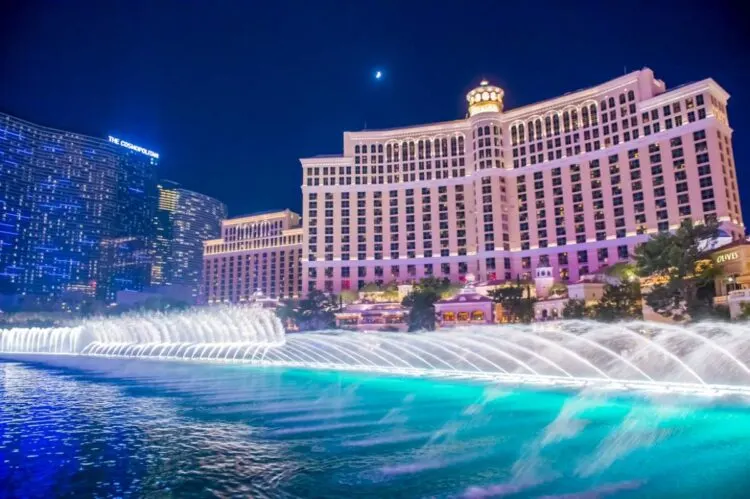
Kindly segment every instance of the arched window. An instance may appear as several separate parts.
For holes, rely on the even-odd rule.
[[[392,145],[390,144],[389,143],[386,147],[386,155],[387,161],[391,161],[392,157]]]
[[[553,126],[555,136],[560,134],[560,122],[559,115],[554,113],[553,118]]]
[[[588,109],[585,105],[581,110],[581,115],[583,127],[588,127],[589,125],[589,116]]]
[[[578,119],[578,112],[575,108],[571,111],[572,129],[574,130],[578,130],[579,126]]]
[[[563,114],[563,127],[565,132],[569,132],[570,130],[570,115],[568,111],[566,109]]]
[[[459,136],[458,139],[459,150],[459,154],[464,154],[464,138],[463,136]]]
[[[541,139],[542,137],[542,124],[541,120],[537,119],[535,123],[536,133],[537,140]]]
[[[627,97],[628,101],[632,101],[635,100],[635,95],[633,90],[629,90],[627,94]]]
[[[489,125],[486,125],[484,128],[484,134],[486,135],[490,135],[490,129]]]
[[[623,94],[620,94],[619,99],[619,103],[621,104],[625,104],[626,102],[626,96],[623,92]]]
[[[516,124],[511,127],[511,133],[512,145],[515,146],[518,144],[518,136]]]
[[[614,108],[615,106],[615,101],[614,97],[610,97],[608,100],[608,104],[609,108]]]
[[[524,127],[522,123],[518,128],[519,128],[519,141],[522,145],[525,141],[525,136]]]
[[[552,130],[551,117],[546,115],[545,120],[545,130],[546,136],[551,136],[552,134]]]
[[[383,151],[383,146],[382,144],[378,144],[378,153],[382,153]]]
[[[600,103],[600,108],[603,112],[604,111],[607,109],[607,104],[606,99],[603,99]]]
[[[359,145],[355,145],[355,154],[359,154],[360,152],[360,147]]]
[[[376,147],[375,144],[372,144],[370,148],[370,152],[373,153],[377,152],[376,151]]]
[[[529,141],[531,141],[535,140],[535,136],[533,124],[532,122],[528,122],[527,125],[527,130]]]
[[[590,117],[592,125],[596,125],[598,124],[598,120],[597,111],[594,103],[589,106]]]

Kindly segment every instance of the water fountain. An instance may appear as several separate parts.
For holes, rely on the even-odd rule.
[[[77,326],[65,328],[19,328],[0,331],[0,354],[5,356],[33,354],[243,363],[255,365],[362,371],[393,374],[462,377],[541,385],[558,385],[574,387],[597,386],[612,390],[635,389],[654,391],[679,391],[716,394],[729,393],[750,394],[750,336],[743,325],[713,322],[686,326],[668,325],[639,321],[605,324],[589,321],[566,321],[529,325],[481,326],[418,334],[333,331],[286,335],[280,322],[273,312],[255,307],[220,307],[167,314],[161,313],[88,320]]]

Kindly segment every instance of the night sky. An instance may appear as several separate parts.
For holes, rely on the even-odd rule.
[[[505,89],[506,110],[588,87],[648,65],[670,87],[711,76],[730,93],[729,114],[745,218],[750,220],[750,128],[750,35],[746,34],[740,4],[719,1],[615,2],[339,2],[199,1],[179,0],[127,1],[102,0],[4,1],[0,5],[0,110],[40,124],[102,137],[112,134],[161,153],[162,176],[226,202],[232,215],[282,208],[300,209],[301,157],[342,153],[342,131],[393,127],[462,118],[466,111],[464,94],[484,77]],[[380,81],[373,77],[378,69],[385,74]]]

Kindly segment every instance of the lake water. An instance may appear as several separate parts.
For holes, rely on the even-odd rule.
[[[750,498],[750,408],[742,401],[660,398],[531,390],[469,381],[404,378],[345,373],[172,362],[62,357],[48,359],[45,363],[0,361],[0,497],[36,498],[67,497],[250,497],[257,498],[450,497],[480,498],[499,497],[679,497]]]

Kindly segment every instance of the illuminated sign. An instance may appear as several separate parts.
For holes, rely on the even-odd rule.
[[[159,154],[155,152],[133,144],[115,137],[109,135],[109,142],[113,143],[126,148],[146,155],[157,159],[159,158]]]
[[[739,259],[739,254],[736,250],[732,252],[720,255],[719,254],[716,258],[716,263],[720,264],[723,263]]]

